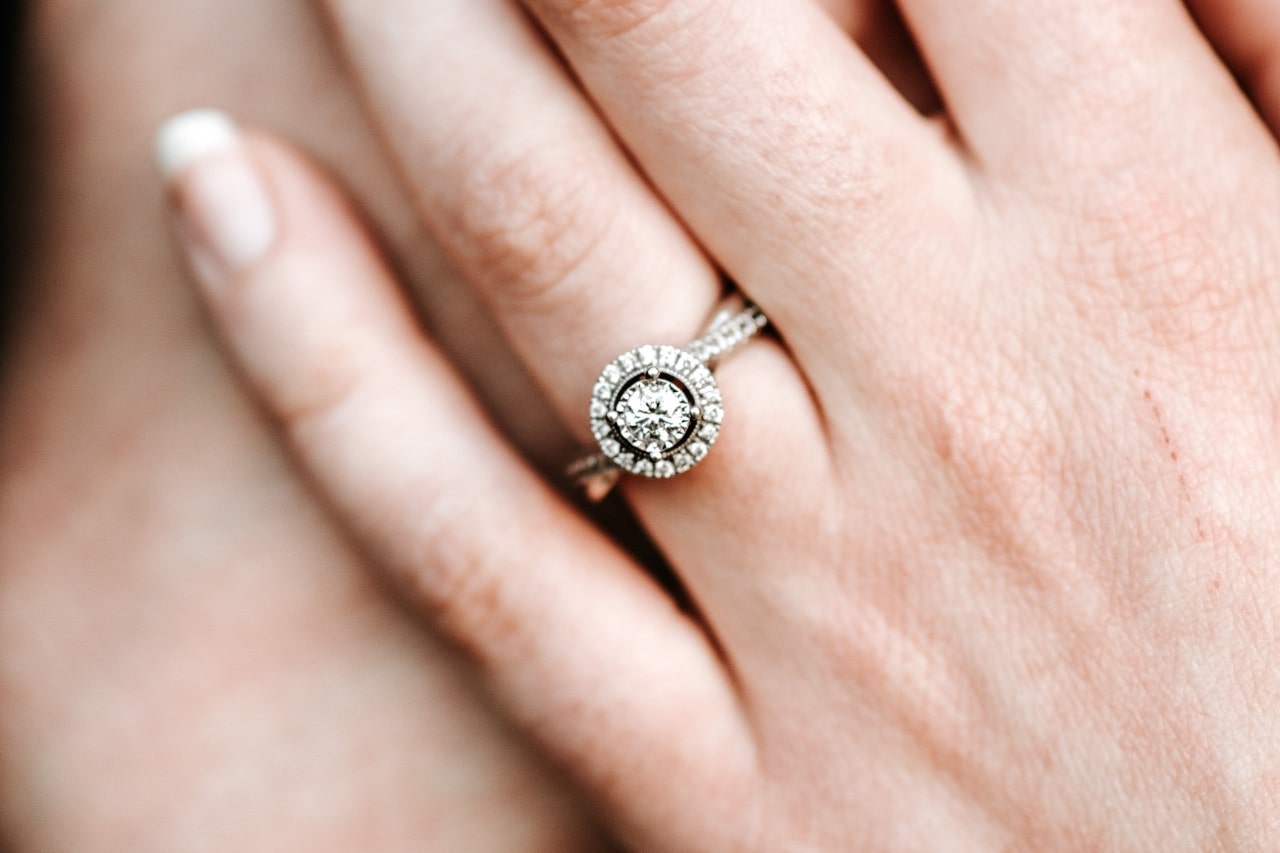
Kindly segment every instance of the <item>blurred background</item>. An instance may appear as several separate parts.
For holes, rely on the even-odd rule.
[[[20,199],[25,194],[19,182],[24,172],[20,151],[21,127],[19,101],[20,88],[18,78],[21,61],[19,53],[21,25],[25,4],[22,0],[12,0],[0,6],[0,258],[4,259],[0,266],[0,352],[4,351],[19,265],[19,247],[21,243],[18,237]]]

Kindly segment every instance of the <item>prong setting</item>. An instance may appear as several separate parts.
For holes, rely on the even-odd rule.
[[[687,350],[670,346],[646,346],[624,353],[604,369],[593,393],[592,428],[605,456],[621,469],[643,476],[665,479],[687,471],[698,463],[719,434],[720,420],[706,417],[711,407],[720,405],[721,394],[709,367]]]
[[[711,372],[723,357],[749,341],[768,326],[768,320],[758,306],[731,295],[725,305],[742,304],[735,314],[728,307],[716,314],[705,334],[685,347],[645,345],[624,353],[605,367],[591,393],[590,408],[591,430],[602,451],[584,459],[570,469],[570,475],[580,482],[593,502],[604,498],[620,470],[651,478],[668,478],[687,471],[705,458],[718,436],[724,417],[724,400]]]

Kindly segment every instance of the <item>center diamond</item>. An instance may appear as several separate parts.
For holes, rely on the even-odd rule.
[[[626,390],[618,401],[617,408],[618,415],[617,426],[622,437],[635,448],[649,454],[664,453],[673,449],[685,436],[691,424],[691,405],[688,398],[678,386],[664,378],[641,380]]]

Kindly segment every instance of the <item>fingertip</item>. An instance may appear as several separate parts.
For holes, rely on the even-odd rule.
[[[218,155],[234,153],[241,148],[242,138],[239,128],[231,117],[222,111],[211,108],[200,108],[177,113],[162,123],[156,131],[153,142],[153,156],[156,166],[165,180],[172,182],[186,169],[199,162]]]
[[[274,199],[260,167],[249,154],[241,131],[229,116],[216,110],[203,109],[180,113],[162,124],[156,134],[153,148],[157,167],[172,189],[171,201],[178,224],[180,243],[197,278],[206,290],[216,292],[226,287],[227,281],[260,262],[276,241],[279,230],[279,217]]]

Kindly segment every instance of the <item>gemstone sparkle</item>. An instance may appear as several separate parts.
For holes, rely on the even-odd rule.
[[[640,380],[626,390],[618,402],[617,410],[620,414],[617,426],[621,435],[632,446],[650,452],[655,446],[660,454],[673,449],[686,436],[692,420],[690,400],[678,386],[664,378]]]

